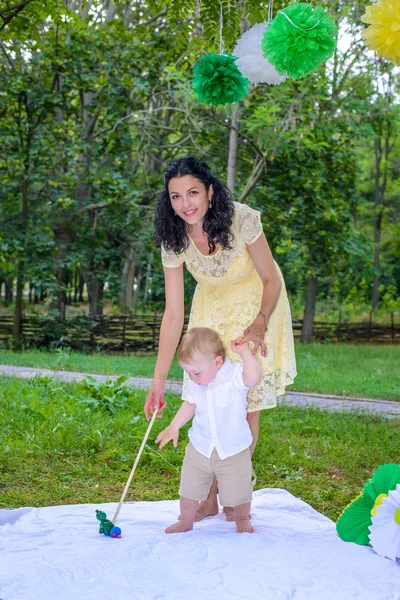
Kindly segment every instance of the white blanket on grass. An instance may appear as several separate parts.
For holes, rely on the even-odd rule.
[[[400,600],[400,563],[377,556],[371,548],[343,542],[337,536],[334,523],[304,502],[281,489],[255,491],[252,512],[253,534],[235,534],[235,524],[226,522],[222,514],[194,525],[196,529],[185,534],[165,535],[164,528],[176,520],[179,510],[178,501],[142,502],[126,504],[122,507],[117,523],[122,529],[122,539],[114,539],[100,535],[94,509],[102,509],[111,520],[117,503],[98,505],[72,505],[41,508],[24,508],[0,511],[0,600],[7,600],[314,600]]]

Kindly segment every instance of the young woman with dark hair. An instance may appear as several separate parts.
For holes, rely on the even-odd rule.
[[[165,407],[164,394],[169,369],[181,336],[184,320],[184,292],[183,263],[198,282],[192,302],[189,327],[209,327],[218,333],[228,349],[228,356],[232,360],[238,360],[234,355],[230,356],[230,342],[242,335],[244,342],[252,341],[254,354],[260,349],[259,359],[263,373],[262,382],[249,390],[247,412],[253,439],[251,450],[253,454],[258,438],[260,410],[276,407],[276,397],[285,393],[285,387],[293,382],[296,371],[290,309],[282,276],[278,266],[274,261],[263,231],[259,212],[243,204],[234,202],[227,187],[211,173],[209,165],[191,156],[174,160],[166,169],[163,190],[157,204],[155,218],[155,244],[161,247],[165,281],[166,306],[160,332],[160,341],[153,381],[144,406],[146,418],[158,407],[160,411]],[[209,498],[199,505],[196,520],[218,513],[216,482],[211,488]],[[232,509],[225,506],[224,510],[229,521],[233,519]],[[186,395],[187,378],[185,374],[182,398]]]

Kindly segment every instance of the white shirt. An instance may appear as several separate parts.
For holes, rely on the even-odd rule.
[[[222,460],[243,451],[251,445],[252,435],[246,418],[247,396],[248,387],[243,383],[243,365],[239,363],[232,363],[227,357],[213,381],[206,387],[189,380],[188,384],[186,401],[197,406],[189,433],[189,438],[196,450],[207,457],[210,457],[215,447],[219,456]]]

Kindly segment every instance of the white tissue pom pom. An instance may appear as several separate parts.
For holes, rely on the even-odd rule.
[[[262,54],[261,41],[268,24],[266,21],[255,25],[243,34],[237,41],[232,54],[237,57],[236,64],[241,73],[245,77],[252,83],[265,83],[278,85],[287,79],[287,75],[280,75],[276,70]]]
[[[237,59],[236,64],[239,70],[242,74],[245,77],[252,83],[264,83],[278,85],[287,79],[287,75],[280,75],[272,65],[264,58],[256,54],[250,54]]]
[[[268,24],[267,22],[263,22],[253,26],[242,35],[236,42],[235,47],[233,53],[234,56],[240,57],[250,53],[258,53],[262,55],[261,44],[263,36]]]

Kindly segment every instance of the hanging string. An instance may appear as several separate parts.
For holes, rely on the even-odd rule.
[[[222,1],[220,4],[220,52],[219,52],[221,56],[224,52],[223,35],[223,18]]]
[[[277,14],[281,14],[285,16],[286,18],[291,24],[293,26],[297,29],[303,31],[309,31],[314,29],[319,25],[321,21],[319,19],[318,21],[314,26],[307,28],[303,28],[296,25],[286,13],[281,10],[279,10]]]

